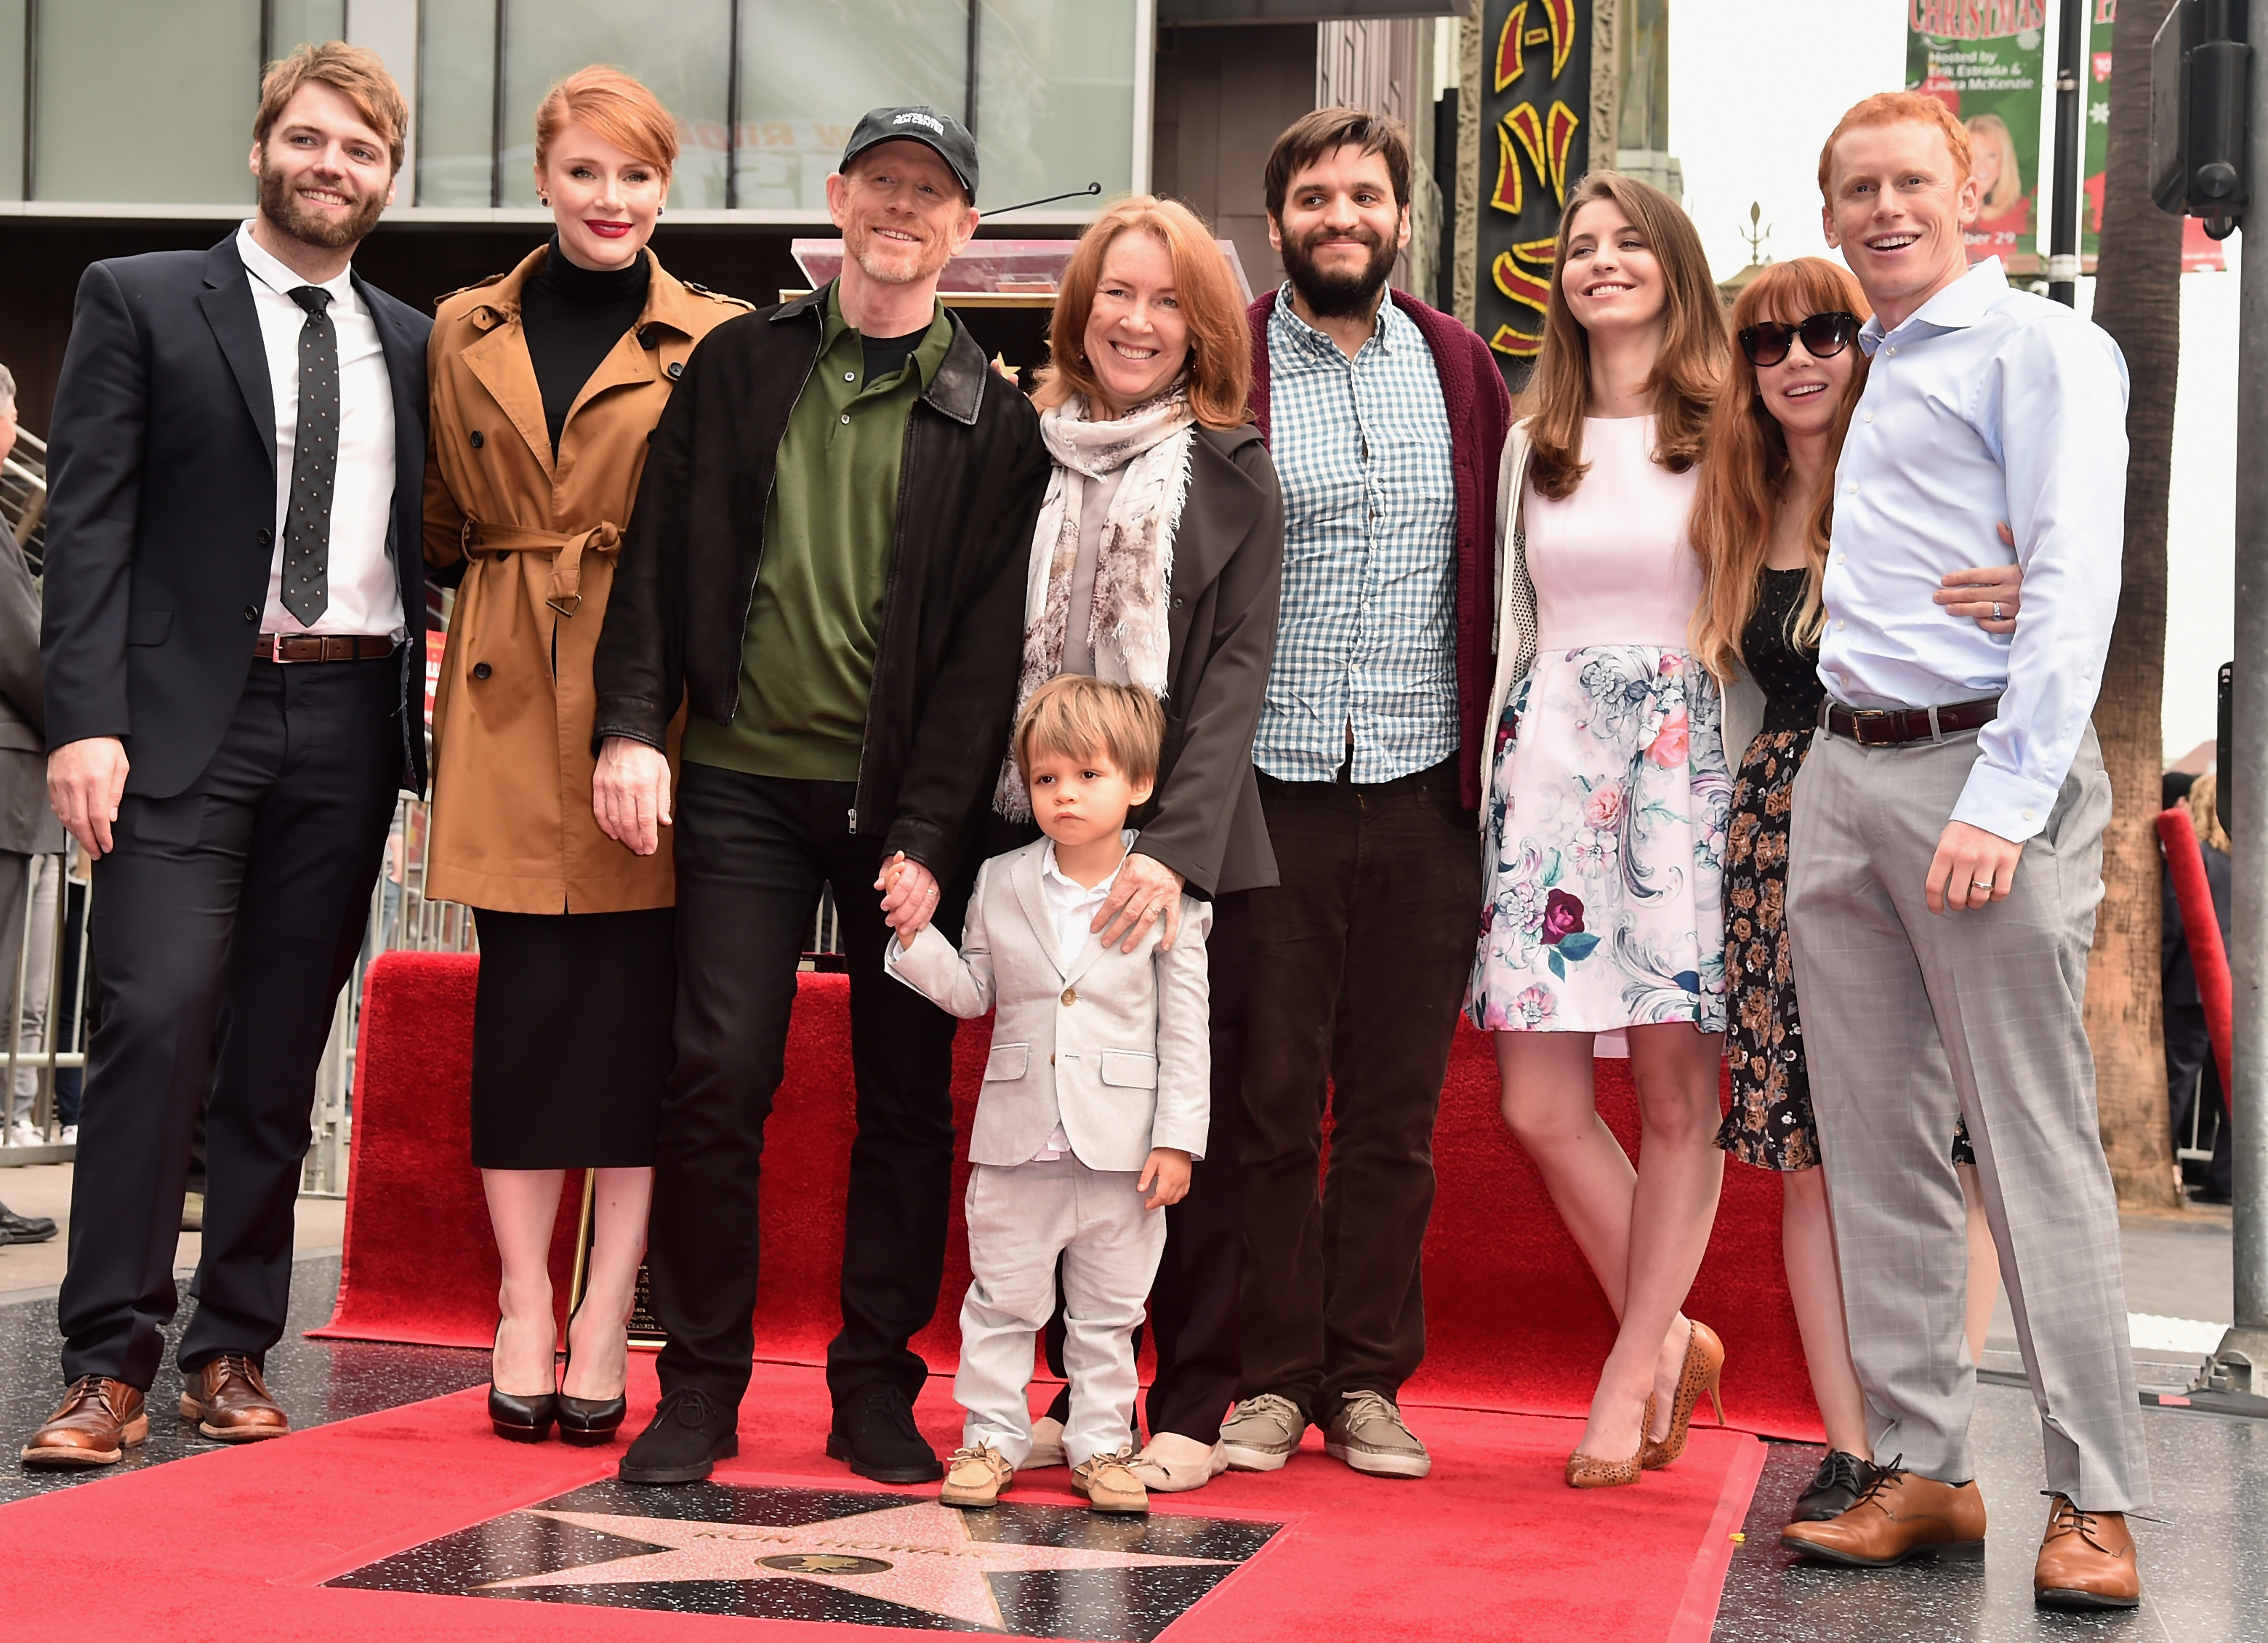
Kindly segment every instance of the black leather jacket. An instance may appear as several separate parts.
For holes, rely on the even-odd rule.
[[[957,320],[946,361],[909,417],[882,623],[850,828],[950,879],[971,846],[1005,748],[1021,652],[1026,564],[1049,469],[1035,414],[1022,394],[988,367],[981,349]],[[655,430],[595,655],[596,740],[620,735],[660,748],[679,704],[722,725],[736,711],[747,621],[755,589],[779,440],[823,343],[826,288],[804,298],[726,321],[701,342]]]

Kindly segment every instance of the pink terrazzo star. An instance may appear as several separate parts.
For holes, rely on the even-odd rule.
[[[484,1584],[476,1590],[706,1580],[791,1579],[809,1581],[996,1630],[1007,1629],[986,1576],[990,1573],[1219,1565],[1230,1560],[1098,1551],[976,1540],[969,1536],[967,1514],[930,1501],[792,1526],[770,1526],[539,1509],[530,1514],[587,1529],[662,1546],[668,1550]]]

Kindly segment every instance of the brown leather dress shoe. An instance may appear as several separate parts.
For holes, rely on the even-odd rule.
[[[121,1381],[99,1376],[84,1376],[70,1384],[58,1407],[20,1451],[20,1459],[29,1467],[90,1468],[117,1463],[126,1448],[144,1443],[149,1430],[144,1392]]]
[[[197,1370],[186,1374],[179,1408],[182,1418],[196,1422],[200,1433],[208,1439],[224,1442],[248,1442],[289,1435],[289,1418],[266,1389],[260,1366],[247,1355],[231,1353],[214,1359]]]
[[[2074,1609],[2132,1609],[2139,1605],[2140,1584],[2135,1546],[2122,1513],[2084,1513],[2076,1508],[2066,1496],[2052,1492],[2050,1519],[2036,1566],[2035,1601],[2041,1605]]]
[[[1853,1566],[1886,1568],[1920,1555],[1957,1558],[1981,1558],[1987,1521],[1981,1494],[1973,1481],[1955,1486],[1903,1470],[1895,1464],[1876,1473],[1871,1484],[1847,1511],[1828,1521],[1791,1523],[1782,1533],[1781,1544],[1810,1558]]]

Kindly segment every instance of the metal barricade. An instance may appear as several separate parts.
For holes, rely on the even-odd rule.
[[[21,926],[0,968],[0,1004],[6,1006],[5,1024],[0,1024],[0,1091],[6,1097],[0,1116],[0,1166],[70,1161],[75,1153],[75,1124],[66,1124],[59,1109],[59,1073],[84,1076],[88,917],[92,905],[92,884],[70,873],[77,851],[25,858]]]

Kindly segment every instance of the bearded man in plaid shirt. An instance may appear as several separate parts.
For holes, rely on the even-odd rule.
[[[1264,173],[1270,228],[1290,278],[1249,309],[1254,351],[1253,411],[1275,461],[1285,505],[1286,547],[1278,641],[1254,751],[1262,800],[1283,882],[1253,892],[1249,1034],[1241,1152],[1245,1229],[1241,1396],[1222,1433],[1228,1464],[1257,1471],[1283,1466],[1311,1423],[1325,1427],[1328,1454],[1373,1476],[1425,1477],[1431,1455],[1402,1421],[1395,1399],[1425,1352],[1420,1253],[1434,1193],[1432,1131],[1478,924],[1481,883],[1476,821],[1491,657],[1496,475],[1512,412],[1506,385],[1485,343],[1456,321],[1385,284],[1410,230],[1410,145],[1395,121],[1344,107],[1315,110],[1279,137]],[[1322,1113],[1332,1108],[1329,1177],[1318,1194]]]

